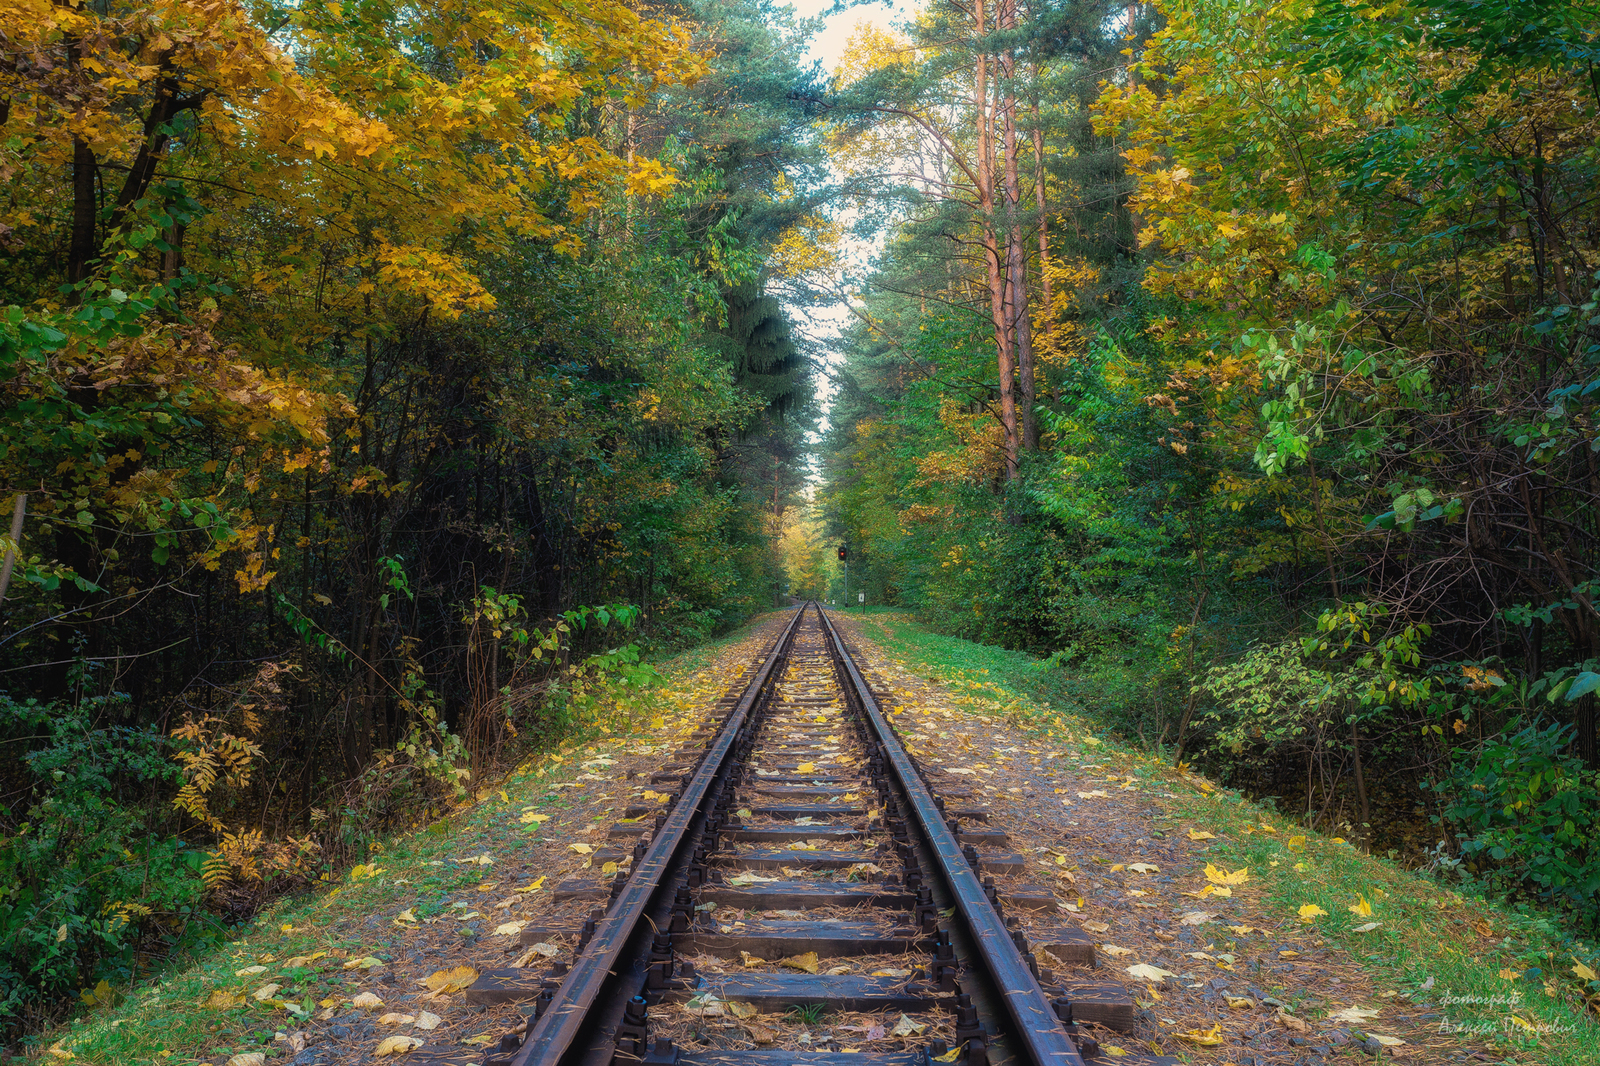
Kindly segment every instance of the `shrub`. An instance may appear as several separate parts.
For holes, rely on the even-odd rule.
[[[0,693],[0,737],[11,747],[6,768],[8,793],[22,798],[0,811],[0,1032],[16,1027],[27,1014],[57,1010],[76,999],[74,991],[126,977],[133,972],[136,946],[146,937],[178,938],[193,919],[211,924],[202,905],[204,852],[155,829],[164,811],[138,805],[139,798],[172,791],[180,778],[166,737],[153,729],[104,724],[117,713],[120,698],[86,700],[75,706],[14,701]]]
[[[1466,863],[1489,885],[1515,895],[1529,895],[1573,910],[1588,927],[1600,925],[1594,902],[1600,895],[1600,775],[1584,769],[1581,759],[1569,752],[1571,726],[1559,724],[1543,728],[1532,726],[1485,741],[1470,764],[1458,760],[1449,782],[1437,787],[1447,795],[1443,818],[1454,827]]]

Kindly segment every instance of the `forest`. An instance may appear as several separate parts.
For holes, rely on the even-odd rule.
[[[819,23],[771,0],[533,0],[493,6],[365,0],[13,0],[0,9],[0,891],[0,1036],[47,1026],[103,980],[122,981],[364,856],[385,833],[425,823],[525,753],[601,722],[600,703],[653,683],[652,657],[704,641],[791,597],[826,598],[856,591],[954,634],[1037,654],[1040,685],[1123,735],[1323,829],[1594,928],[1600,883],[1600,558],[1596,552],[1600,379],[1600,12],[1592,1],[929,0],[890,27],[861,20],[836,70],[808,58]],[[819,307],[845,316],[834,338],[810,322]]]

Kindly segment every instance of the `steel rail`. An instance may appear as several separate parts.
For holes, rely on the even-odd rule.
[[[784,661],[807,606],[800,607],[771,646],[765,660],[699,762],[698,767],[641,860],[629,877],[625,888],[598,923],[586,951],[581,954],[511,1062],[513,1066],[555,1066],[570,1052],[603,988],[617,968],[619,957],[662,885],[663,876],[678,869],[677,854],[687,841],[689,829],[733,746],[734,740],[762,692],[776,681],[775,667]]]
[[[862,674],[827,613],[818,608],[835,660],[848,679],[847,696],[852,694],[877,737],[882,752],[923,831],[925,843],[934,856],[986,970],[999,991],[1021,1042],[1035,1066],[1083,1066],[1083,1059],[1055,1013],[1053,1003],[1023,959],[1003,921],[987,899],[976,871],[965,857],[957,836],[946,823],[945,816],[887,721]]]

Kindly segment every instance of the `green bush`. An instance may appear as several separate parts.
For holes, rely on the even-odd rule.
[[[1569,753],[1571,726],[1556,724],[1543,729],[1533,726],[1486,741],[1470,765],[1458,761],[1449,782],[1439,787],[1446,795],[1444,819],[1455,828],[1466,864],[1490,886],[1517,895],[1530,896],[1571,909],[1591,929],[1600,924],[1594,901],[1600,897],[1600,775],[1584,770],[1581,759]]]
[[[4,773],[12,801],[0,811],[0,1033],[15,1029],[30,1014],[53,1013],[102,980],[117,981],[133,973],[136,948],[143,938],[178,939],[193,921],[212,924],[203,907],[202,852],[159,828],[165,812],[138,805],[178,784],[178,769],[169,756],[170,740],[157,730],[106,724],[118,712],[120,700],[87,700],[74,707],[13,700],[0,693],[0,740],[6,745]]]

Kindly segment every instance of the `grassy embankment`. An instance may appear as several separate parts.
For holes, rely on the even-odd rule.
[[[1199,826],[1222,838],[1208,848],[1207,859],[1227,868],[1248,866],[1262,904],[1284,921],[1299,921],[1300,908],[1311,903],[1328,913],[1311,918],[1319,934],[1360,961],[1376,986],[1440,1005],[1441,1019],[1522,1062],[1569,1066],[1600,1062],[1600,1022],[1585,1006],[1586,983],[1572,969],[1580,963],[1599,968],[1595,948],[1566,934],[1552,918],[1529,915],[1416,874],[1332,837],[1304,831],[1297,823],[1128,744],[1085,716],[1069,714],[1051,705],[1064,689],[1029,655],[932,633],[902,614],[881,610],[861,618],[862,631],[904,669],[944,685],[967,711],[1003,716],[1081,756],[1091,747],[1095,763],[1117,762],[1179,826]],[[1371,904],[1371,917],[1350,911],[1360,898]],[[1355,930],[1376,920],[1378,927],[1358,934]]]
[[[412,929],[392,919],[408,906],[419,921],[441,915],[448,897],[494,877],[494,860],[503,866],[534,838],[575,834],[589,827],[582,813],[568,810],[582,803],[568,783],[583,774],[581,762],[627,745],[688,730],[696,712],[720,697],[730,677],[712,668],[721,653],[751,634],[749,625],[724,638],[683,652],[657,665],[667,681],[633,701],[631,706],[594,717],[559,746],[530,757],[503,780],[484,782],[440,821],[375,846],[365,862],[342,873],[337,884],[278,901],[239,929],[237,938],[197,957],[173,961],[128,988],[106,989],[107,1002],[96,1002],[73,1022],[41,1037],[47,1062],[165,1066],[200,1063],[222,1066],[237,1056],[264,1054],[266,1063],[287,1062],[292,1053],[274,1036],[307,1027],[304,1018],[329,1008],[348,1010],[348,1000],[374,981],[363,960],[386,960],[403,946]],[[429,1042],[453,1044],[468,1034],[452,1028]],[[269,982],[282,986],[259,1002],[253,994]],[[542,823],[521,820],[529,810],[548,815]]]

